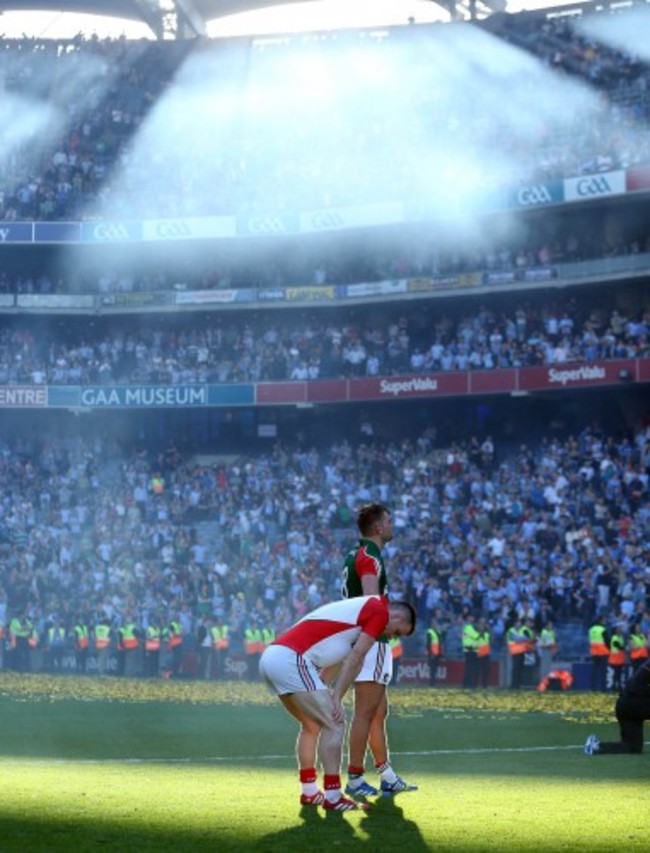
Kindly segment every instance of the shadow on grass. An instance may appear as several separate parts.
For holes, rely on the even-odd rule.
[[[424,839],[416,822],[404,817],[403,809],[399,806],[399,797],[389,796],[381,796],[373,802],[370,810],[364,814],[360,827],[367,836],[368,842],[375,850],[381,850],[385,845],[385,839],[396,833],[398,834],[399,848],[410,853],[419,853],[430,850]]]
[[[275,833],[268,834],[254,843],[249,849],[266,853],[284,853],[295,850],[300,851],[333,847],[342,847],[348,850],[365,842],[357,835],[355,827],[348,822],[349,814],[327,811],[311,806],[301,806],[299,813],[300,824]]]
[[[173,831],[140,826],[136,827],[116,821],[57,820],[40,820],[31,813],[24,818],[0,816],[0,850],[4,853],[26,853],[64,853],[92,851],[130,851],[164,853],[201,853],[206,852],[232,853],[252,850],[255,843],[254,828],[251,828],[251,837],[245,838],[232,834],[224,834],[221,830],[196,832],[187,827],[180,827]]]
[[[363,848],[373,849],[401,848],[409,853],[424,853],[428,848],[415,822],[404,818],[402,810],[394,798],[383,797],[373,802],[368,813],[350,813],[326,812],[319,808],[302,807],[298,814],[299,824],[295,825],[295,812],[288,814],[286,819],[293,825],[283,830],[258,838],[253,824],[247,836],[224,833],[222,829],[211,831],[197,831],[188,826],[165,830],[117,821],[90,821],[82,819],[40,820],[33,813],[25,817],[0,815],[0,848],[3,852],[58,853],[95,850],[167,853],[202,853],[206,851],[224,853],[251,851],[258,853],[275,853],[336,848],[347,850]]]
[[[358,813],[327,812],[311,807],[303,807],[299,814],[301,824],[266,836],[254,844],[251,849],[266,853],[283,853],[287,851],[339,847],[347,850],[365,848],[378,850],[398,847],[411,853],[424,853],[430,849],[415,822],[406,818],[394,797],[381,797],[370,802],[370,810],[361,813],[361,822]]]

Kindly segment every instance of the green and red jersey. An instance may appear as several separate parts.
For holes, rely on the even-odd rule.
[[[362,577],[369,575],[378,577],[378,595],[386,595],[387,580],[384,562],[379,548],[372,540],[362,538],[357,546],[348,552],[344,564],[341,592],[343,598],[353,598],[365,595],[362,586]]]

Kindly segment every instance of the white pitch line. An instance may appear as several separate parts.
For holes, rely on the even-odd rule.
[[[0,758],[0,766],[49,766],[73,764],[91,765],[100,764],[170,764],[223,763],[241,761],[264,761],[295,760],[294,754],[270,754],[262,755],[216,756],[198,758],[140,758],[104,759],[68,759],[64,758],[38,759]],[[392,755],[399,756],[425,757],[431,756],[493,754],[504,753],[527,753],[549,751],[581,750],[583,744],[554,746],[477,748],[417,751],[392,751]]]

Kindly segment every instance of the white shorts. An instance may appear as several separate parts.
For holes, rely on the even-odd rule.
[[[354,682],[375,682],[386,685],[390,683],[393,673],[393,661],[391,649],[389,644],[384,642],[375,642],[366,655],[361,671]]]
[[[271,645],[266,648],[261,657],[259,667],[261,676],[271,691],[277,695],[282,695],[300,692],[310,692],[329,689],[322,679],[316,666],[304,657],[288,647],[280,645]]]

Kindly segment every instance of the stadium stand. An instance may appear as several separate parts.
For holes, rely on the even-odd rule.
[[[406,74],[403,67],[404,42],[431,55],[432,45],[444,48],[449,37],[444,26],[413,28],[414,32],[388,31],[383,39],[360,43],[358,35],[340,34],[338,38],[259,45],[242,40],[226,46],[203,41],[143,43],[86,41],[53,44],[37,41],[4,42],[0,60],[6,93],[20,105],[48,105],[55,128],[58,109],[70,114],[59,134],[46,142],[35,126],[27,138],[38,144],[6,146],[2,163],[0,220],[46,220],[85,217],[130,218],[264,212],[273,198],[276,211],[421,198],[431,190],[422,180],[421,159],[428,161],[427,140],[435,140],[441,152],[463,144],[466,158],[482,163],[481,182],[488,187],[501,180],[520,185],[612,170],[650,162],[650,145],[638,126],[648,115],[648,67],[617,52],[593,49],[566,21],[504,16],[505,36],[542,56],[545,63],[571,71],[606,90],[608,101],[544,116],[531,138],[511,117],[496,115],[491,78],[482,81],[491,97],[475,100],[461,78],[459,85],[443,88],[439,68],[434,61]],[[336,80],[340,121],[322,122],[330,103],[300,101],[302,116],[299,134],[290,130],[294,101],[283,104],[274,88],[289,84],[288,73],[308,61],[353,74],[358,55],[388,68],[378,100],[377,81],[358,79],[356,88],[347,90]],[[230,96],[233,76],[242,93],[241,114],[234,125],[226,120],[215,141],[214,125],[196,120],[192,113]],[[167,91],[169,111],[192,138],[192,155],[188,157],[186,133],[171,135],[157,126],[154,105]],[[394,116],[399,116],[404,136],[414,141],[405,157],[395,162]],[[539,65],[524,65],[516,70],[520,89],[540,86]],[[272,117],[255,105],[267,97],[275,104]],[[202,74],[216,76],[209,92],[197,77]],[[492,171],[497,150],[503,161],[503,171]],[[402,87],[410,85],[412,94],[405,109]],[[377,175],[391,175],[391,186],[377,180]],[[139,132],[150,145],[136,145]],[[182,93],[190,106],[183,111],[180,101]],[[256,90],[267,80],[269,89]]]
[[[108,320],[88,327],[87,321],[58,323],[54,330],[49,322],[18,322],[13,319],[0,328],[0,384],[38,385],[187,384],[224,382],[306,380],[347,377],[378,376],[584,363],[610,359],[649,358],[649,312],[639,310],[630,316],[624,310],[621,290],[591,297],[549,300],[548,294],[534,300],[528,297],[512,312],[504,312],[496,299],[466,315],[454,304],[447,309],[404,306],[397,318],[393,311],[376,310],[370,319],[365,312],[350,311],[344,324],[313,312],[306,322],[303,315],[278,322],[266,317],[235,317],[228,323],[210,317],[199,322],[194,318],[163,324]],[[648,297],[637,291],[636,300]]]
[[[226,69],[242,98],[252,74],[273,80],[279,66],[312,59],[346,67],[361,35],[272,43],[0,41],[0,66],[7,103],[48,109],[55,136],[39,137],[39,124],[0,154],[0,250],[0,405],[0,623],[8,634],[13,619],[26,615],[39,639],[31,664],[42,667],[50,628],[62,622],[69,644],[81,618],[93,629],[103,617],[115,632],[133,620],[143,636],[152,623],[181,623],[189,653],[196,653],[208,616],[229,627],[231,655],[243,655],[246,628],[285,628],[306,610],[338,596],[341,557],[354,535],[354,511],[363,501],[380,500],[392,507],[396,538],[387,548],[393,592],[415,601],[423,628],[405,646],[413,656],[424,654],[424,629],[434,614],[444,632],[446,655],[461,658],[460,635],[467,611],[489,617],[495,658],[504,656],[504,634],[517,617],[556,622],[563,655],[578,660],[587,654],[586,627],[599,612],[627,634],[635,623],[650,632],[650,431],[647,409],[650,240],[647,217],[648,69],[643,60],[595,42],[563,18],[497,15],[479,30],[529,57],[521,71],[524,87],[538,85],[541,67],[585,80],[600,93],[596,105],[546,116],[534,139],[494,112],[493,81],[484,79],[485,102],[468,111],[470,93],[442,92],[435,62],[386,86],[380,103],[368,82],[338,94],[341,121],[331,105],[306,107],[299,131],[286,134],[291,104],[275,104],[275,124],[256,103],[234,131],[197,120],[180,134],[179,93],[201,111],[196,68]],[[431,133],[485,163],[478,183],[503,201],[495,216],[483,208],[475,231],[419,215],[417,223],[350,219],[349,210],[402,199],[419,206],[432,190],[421,178]],[[360,49],[394,70],[406,51],[445,46],[449,28],[438,26],[390,32]],[[336,234],[305,234],[284,224],[314,209],[335,216]],[[227,239],[195,236],[189,224],[224,215],[237,226]],[[145,217],[182,226],[165,245],[143,243]],[[402,162],[394,163],[396,115],[404,135],[420,141]],[[70,226],[75,239],[37,239],[41,223]],[[606,181],[579,198],[576,180],[596,175]],[[351,118],[361,102],[369,105],[363,129]],[[509,166],[493,170],[488,152],[498,150]]]

